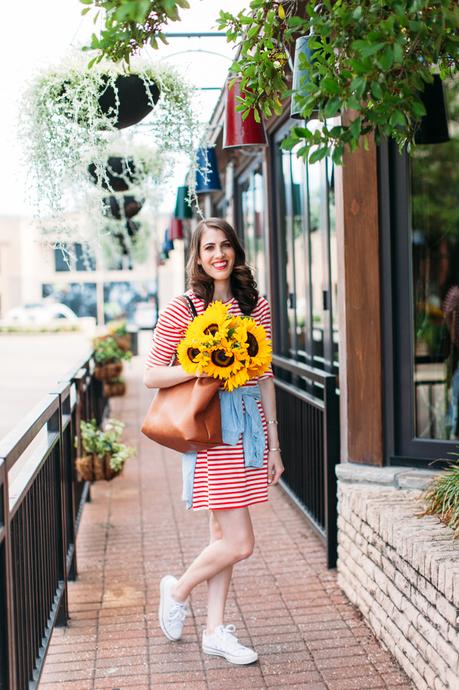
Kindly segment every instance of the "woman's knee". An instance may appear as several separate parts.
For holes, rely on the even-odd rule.
[[[242,561],[248,558],[252,555],[254,548],[254,540],[253,535],[244,535],[239,538],[231,539],[230,543],[230,547],[232,552],[234,556],[234,562]]]

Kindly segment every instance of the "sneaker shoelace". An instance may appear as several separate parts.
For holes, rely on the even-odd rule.
[[[186,604],[178,602],[174,602],[174,603],[169,610],[168,617],[170,621],[174,621],[183,622],[188,612],[188,608]]]
[[[235,650],[245,649],[244,645],[241,644],[238,639],[234,634],[236,629],[234,624],[230,624],[225,626],[222,625],[218,630],[218,634],[222,639],[225,645],[229,646]]]

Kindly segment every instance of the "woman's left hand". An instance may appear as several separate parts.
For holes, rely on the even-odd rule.
[[[281,476],[285,469],[282,461],[281,456],[280,449],[275,451],[268,451],[268,484],[273,485],[277,484]]]

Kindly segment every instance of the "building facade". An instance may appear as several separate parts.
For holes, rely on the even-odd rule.
[[[235,226],[243,242],[261,293],[269,298],[273,313],[273,346],[281,440],[285,467],[284,485],[327,543],[329,567],[336,565],[337,541],[339,582],[389,648],[407,642],[397,656],[418,688],[451,687],[451,678],[459,678],[458,635],[451,627],[459,610],[459,577],[454,591],[438,581],[397,551],[399,543],[379,528],[400,509],[408,524],[415,498],[458,448],[459,354],[459,203],[457,178],[459,167],[459,83],[448,84],[449,142],[414,146],[411,152],[399,152],[390,141],[345,155],[344,165],[337,168],[329,158],[310,165],[280,146],[294,122],[288,112],[267,122],[268,147],[225,150],[222,146],[225,110],[223,94],[211,121],[223,190],[206,199],[206,211],[226,219]],[[430,529],[424,544],[434,549],[446,534],[435,532],[437,518],[424,518],[424,523],[417,521],[417,530]],[[437,588],[445,614],[440,621],[429,618],[429,587]],[[428,647],[434,639],[416,626],[422,616],[433,631],[443,627],[440,650]],[[373,527],[367,522],[368,496],[386,506]],[[459,563],[459,549],[444,543],[446,561],[457,574]],[[400,567],[406,569],[396,593],[387,591]],[[372,560],[366,551],[379,542],[379,557]],[[384,571],[384,550],[396,554]],[[410,620],[403,608],[403,598],[414,611]],[[400,608],[393,606],[398,591]]]

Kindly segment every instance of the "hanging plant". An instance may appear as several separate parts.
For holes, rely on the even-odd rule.
[[[194,160],[195,143],[199,135],[199,127],[193,113],[191,88],[176,70],[164,64],[133,63],[127,73],[118,65],[101,62],[89,70],[83,55],[79,55],[60,67],[48,70],[36,77],[24,98],[21,129],[30,175],[30,185],[36,193],[37,217],[47,220],[50,236],[59,229],[61,242],[67,238],[75,241],[75,228],[64,222],[65,215],[78,210],[78,206],[94,210],[87,202],[92,180],[103,194],[98,201],[115,189],[107,165],[117,143],[123,151],[121,155],[128,160],[120,177],[129,177],[133,171],[129,169],[129,137],[133,138],[136,127],[126,130],[127,134],[121,133],[118,128],[121,111],[119,96],[119,79],[132,74],[142,82],[146,101],[152,111],[143,123],[141,132],[154,150],[159,162],[140,156],[135,164],[134,185],[150,176],[157,180],[166,172],[164,162],[167,155],[187,154],[192,164]],[[101,98],[109,92],[114,96],[108,108],[102,107]]]
[[[240,43],[240,55],[232,67],[234,74],[242,76],[241,89],[244,97],[239,106],[245,117],[253,109],[261,111],[267,118],[282,112],[285,99],[291,94],[289,60],[297,37],[309,35],[308,50],[301,54],[299,67],[305,75],[294,95],[300,116],[307,122],[313,117],[321,121],[321,127],[293,127],[284,147],[289,149],[297,147],[298,155],[313,162],[331,155],[335,163],[341,163],[346,145],[352,151],[359,146],[361,136],[375,135],[377,143],[383,137],[394,137],[400,149],[413,142],[416,129],[425,111],[421,96],[426,83],[432,82],[434,70],[438,71],[443,78],[456,72],[459,64],[458,42],[459,14],[456,0],[393,0],[383,3],[378,0],[325,0],[319,4],[313,0],[301,4],[301,17],[297,1],[252,0],[248,9],[234,15],[230,12],[220,12],[219,29],[226,29],[228,40]],[[349,118],[338,124],[326,122],[334,115],[349,112]]]

